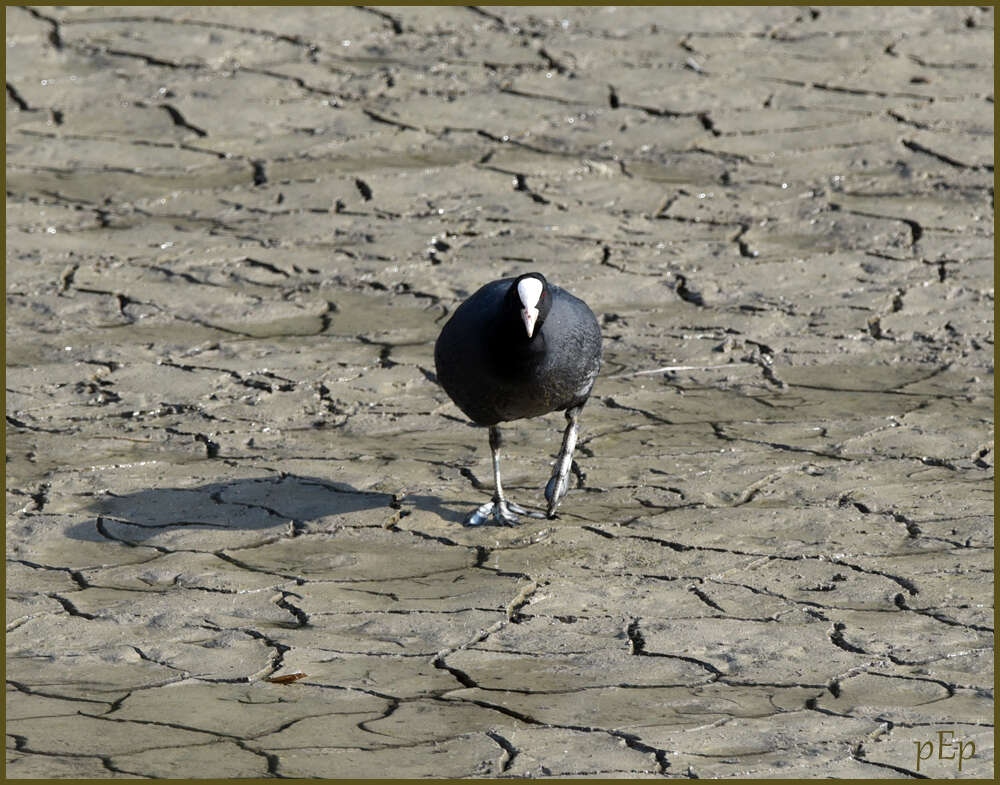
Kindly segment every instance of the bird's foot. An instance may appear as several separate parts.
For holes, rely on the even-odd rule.
[[[547,517],[553,518],[557,508],[566,494],[569,484],[568,472],[564,475],[557,470],[551,477],[546,486],[545,493],[545,497],[548,503]]]
[[[535,518],[543,518],[547,516],[539,512],[531,511],[505,499],[494,500],[484,504],[467,516],[464,521],[464,525],[468,526],[489,525],[514,526],[520,523],[519,515]]]

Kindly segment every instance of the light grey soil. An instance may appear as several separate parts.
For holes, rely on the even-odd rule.
[[[536,8],[59,8],[6,8],[7,776],[18,777],[661,776],[900,777],[991,777],[993,769],[993,11],[989,7]],[[465,529],[461,518],[492,493],[486,432],[470,426],[433,380],[433,342],[449,312],[483,281],[536,269],[590,303],[605,331],[605,367],[582,417],[574,482],[556,520]],[[504,481],[512,500],[539,509],[564,418],[553,415],[507,426]],[[301,672],[291,685],[267,679]]]

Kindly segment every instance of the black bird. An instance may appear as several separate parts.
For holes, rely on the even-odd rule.
[[[518,514],[541,518],[543,514],[529,511],[505,499],[501,485],[499,459],[501,436],[498,423],[565,410],[567,423],[560,452],[545,491],[548,518],[552,516],[567,491],[573,452],[577,443],[577,419],[592,390],[601,362],[601,332],[594,314],[585,303],[560,287],[548,283],[543,275],[534,273],[489,282],[462,303],[445,325],[435,345],[436,378],[457,406],[476,424],[489,427],[489,441],[492,453],[495,489],[493,499],[466,517],[465,525],[478,525],[490,521],[504,526],[518,523]]]

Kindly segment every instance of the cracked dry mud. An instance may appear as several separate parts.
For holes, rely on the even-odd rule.
[[[988,8],[266,8],[47,8],[7,8],[7,776],[21,777],[653,776],[990,777],[993,770],[993,10]],[[583,418],[573,486],[556,520],[468,530],[459,522],[491,489],[486,431],[471,427],[433,381],[432,344],[447,314],[484,280],[535,269],[587,300],[603,322],[605,366]],[[505,485],[516,502],[539,506],[563,419],[553,416],[506,427]],[[916,760],[915,746],[942,731],[976,744],[973,758]],[[287,685],[268,678],[307,674]]]

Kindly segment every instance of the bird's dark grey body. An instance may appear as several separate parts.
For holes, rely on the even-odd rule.
[[[503,301],[516,278],[506,278],[486,284],[461,304],[443,329],[435,347],[435,361],[438,380],[458,407],[476,424],[485,425],[531,417],[580,405],[587,400],[600,367],[601,333],[594,314],[585,303],[560,287],[550,284],[551,310],[533,337],[528,339],[521,324],[505,323]]]
[[[601,362],[601,334],[595,315],[583,301],[549,282],[537,272],[487,283],[461,304],[442,330],[435,347],[435,362],[438,380],[455,404],[475,423],[489,427],[495,485],[494,498],[466,517],[468,526],[492,522],[503,525],[517,524],[519,514],[545,518],[542,514],[525,510],[504,497],[500,477],[501,436],[498,423],[565,410],[567,422],[562,445],[545,492],[550,518],[567,492],[580,411],[591,393]]]

